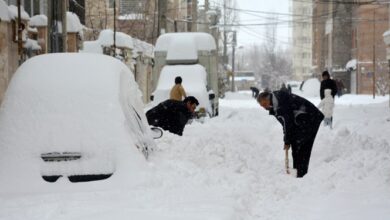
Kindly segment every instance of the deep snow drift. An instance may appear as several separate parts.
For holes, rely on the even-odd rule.
[[[334,129],[330,130],[321,126],[313,150],[308,174],[300,180],[285,174],[282,135],[282,128],[279,123],[256,103],[249,93],[233,93],[220,101],[220,116],[202,123],[194,122],[186,127],[182,137],[165,133],[162,139],[157,140],[157,148],[150,157],[148,163],[152,171],[145,183],[125,190],[111,189],[87,192],[62,193],[41,195],[37,194],[20,195],[0,194],[0,219],[130,219],[237,219],[241,220],[274,219],[311,220],[315,219],[336,220],[390,219],[390,111],[388,105],[388,98],[377,97],[379,104],[370,104],[372,99],[367,96],[344,96],[336,100]],[[363,99],[369,100],[363,106],[355,100]],[[318,98],[310,98],[312,102],[319,103]]]

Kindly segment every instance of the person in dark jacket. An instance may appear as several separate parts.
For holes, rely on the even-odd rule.
[[[321,99],[324,99],[325,97],[324,93],[325,89],[329,89],[331,90],[331,94],[333,98],[334,98],[337,93],[338,89],[337,88],[336,82],[332,79],[331,80],[330,75],[328,71],[324,71],[322,74],[323,81],[322,79],[320,89],[320,95]]]
[[[255,87],[250,87],[250,88],[252,92],[252,96],[253,98],[257,98],[257,97],[259,93],[259,89]]]
[[[308,169],[311,152],[316,135],[324,116],[313,104],[305,99],[294,94],[289,94],[288,92],[282,91],[268,92],[266,91],[259,94],[257,101],[264,108],[269,111],[269,114],[275,116],[278,121],[282,124],[284,133],[284,150],[292,148],[293,168],[297,170],[297,177],[303,177],[308,171]]]
[[[165,130],[167,130],[172,133],[182,136],[183,131],[185,126],[189,120],[193,117],[194,112],[196,108],[199,104],[198,100],[192,96],[187,96],[183,101],[171,100],[167,100],[159,104],[155,107],[147,111],[146,115],[149,125],[160,127]]]

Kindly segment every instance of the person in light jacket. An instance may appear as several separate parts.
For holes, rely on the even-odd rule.
[[[332,128],[333,111],[334,107],[334,100],[331,93],[332,91],[329,89],[325,89],[324,93],[325,95],[324,99],[322,99],[318,107],[318,108],[322,110],[322,112],[324,115],[325,116],[324,121],[325,126],[330,126],[331,130]]]
[[[175,84],[172,88],[170,92],[170,99],[172,100],[181,101],[187,97],[186,93],[182,85],[182,78],[179,76],[175,78]]]

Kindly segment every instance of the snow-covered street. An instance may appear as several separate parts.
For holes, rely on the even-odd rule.
[[[209,120],[204,123],[195,122],[187,126],[182,137],[166,133],[157,141],[157,148],[149,158],[150,172],[145,180],[136,186],[107,190],[94,190],[92,186],[89,190],[82,192],[53,193],[41,195],[36,193],[19,195],[7,194],[0,195],[0,219],[81,219],[118,219],[128,217],[132,219],[172,219],[246,219],[308,219],[344,219],[390,219],[390,118],[387,97],[377,97],[378,104],[368,104],[362,105],[356,101],[356,96],[344,96],[336,101],[334,130],[321,127],[314,145],[308,174],[301,180],[285,173],[282,128],[275,118],[268,115],[248,93],[228,94],[221,102],[220,116]],[[358,100],[373,100],[368,96],[360,96]],[[317,104],[320,100],[310,99]]]

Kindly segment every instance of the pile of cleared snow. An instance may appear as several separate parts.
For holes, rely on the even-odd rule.
[[[29,22],[29,25],[33,27],[46,27],[48,24],[48,19],[46,15],[36,15],[32,17],[31,18]]]
[[[389,100],[389,96],[377,96],[376,95],[375,100],[372,95],[356,95],[346,94],[340,97],[336,97],[335,102],[336,105],[357,105],[376,104],[385,102]]]

